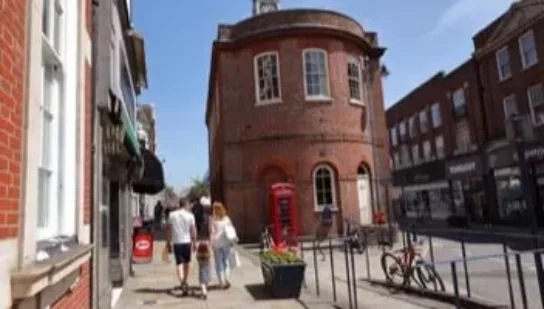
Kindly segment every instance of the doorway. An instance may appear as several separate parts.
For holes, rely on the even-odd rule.
[[[360,217],[360,221],[361,225],[368,225],[372,224],[372,216],[371,197],[371,193],[370,176],[367,169],[363,167],[359,167],[357,174],[357,189],[359,208]]]

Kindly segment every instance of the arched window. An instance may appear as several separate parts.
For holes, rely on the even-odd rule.
[[[332,210],[337,209],[335,191],[336,187],[335,180],[335,175],[333,170],[330,166],[326,165],[320,165],[315,168],[313,175],[315,211],[322,211],[328,205]]]

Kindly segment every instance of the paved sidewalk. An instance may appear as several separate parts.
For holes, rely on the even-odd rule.
[[[156,308],[201,309],[205,308],[222,309],[241,309],[248,308],[271,309],[304,309],[308,308],[323,309],[331,309],[335,307],[311,296],[303,291],[300,300],[289,299],[285,300],[274,300],[269,298],[262,286],[263,281],[259,265],[245,254],[240,254],[242,266],[232,271],[231,279],[232,287],[228,290],[211,289],[208,293],[208,300],[199,300],[198,279],[196,264],[191,269],[189,285],[195,289],[194,295],[182,298],[173,260],[168,263],[162,262],[161,255],[165,243],[156,241],[154,245],[154,260],[152,264],[134,265],[135,276],[129,279],[125,286],[119,301],[116,305],[116,309]],[[215,282],[212,275],[212,286]]]

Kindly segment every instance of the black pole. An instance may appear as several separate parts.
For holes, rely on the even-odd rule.
[[[513,309],[517,308],[515,306],[515,302],[513,293],[513,289],[511,279],[511,272],[509,262],[508,250],[506,244],[505,240],[503,238],[503,244],[502,242],[503,247],[503,251],[506,269],[507,277],[509,292],[511,308]]]
[[[331,276],[333,292],[333,297],[335,304],[337,301],[337,297],[335,273],[334,261],[333,254],[332,240],[333,239],[329,238],[329,246],[330,260],[331,272]]]
[[[353,247],[350,246],[351,269],[352,275],[353,292],[353,296],[354,304],[355,308],[358,308],[358,303],[357,288],[357,284],[356,273],[354,256]]]
[[[313,243],[313,255],[314,273],[314,277],[315,281],[316,291],[317,296],[321,296],[320,295],[319,278],[317,261],[316,248],[317,244],[315,240]]]
[[[366,248],[365,249],[365,258],[367,275],[367,279],[370,280],[371,278],[370,260],[369,257],[369,245],[368,230],[367,232],[366,230],[364,235]]]
[[[353,307],[351,290],[351,286],[350,275],[349,267],[348,248],[349,244],[347,239],[345,240],[344,241],[344,250],[345,260],[346,272],[347,284],[348,292],[349,304],[349,308],[352,309]]]
[[[435,263],[434,254],[434,250],[433,245],[432,236],[429,235],[428,237],[429,243],[430,252],[431,262],[433,270],[435,270],[435,268],[434,261]],[[433,280],[433,282],[434,290],[437,291],[437,285],[436,280]]]
[[[519,282],[520,291],[522,299],[522,304],[524,309],[528,308],[526,291],[523,271],[519,254],[516,254],[515,256],[517,269]]]
[[[461,309],[461,304],[460,300],[458,282],[456,266],[455,262],[451,262],[451,268],[453,285],[455,298],[455,305],[457,309]]]
[[[463,232],[461,235],[461,240],[462,254],[464,271],[466,286],[467,291],[467,295],[470,299],[471,296],[471,293],[469,277],[468,268],[466,257],[465,237]]]
[[[304,243],[301,239],[300,241],[301,253],[301,258],[304,262],[305,261],[304,248]],[[303,284],[305,288],[307,288],[306,275],[304,275],[303,280]]]

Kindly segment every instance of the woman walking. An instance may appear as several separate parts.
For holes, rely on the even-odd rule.
[[[214,257],[217,276],[220,287],[226,289],[230,288],[229,273],[230,275],[229,258],[233,244],[233,240],[229,239],[228,230],[233,228],[232,222],[228,216],[225,208],[223,204],[219,202],[213,202],[213,210],[212,219],[210,223],[210,233]]]

